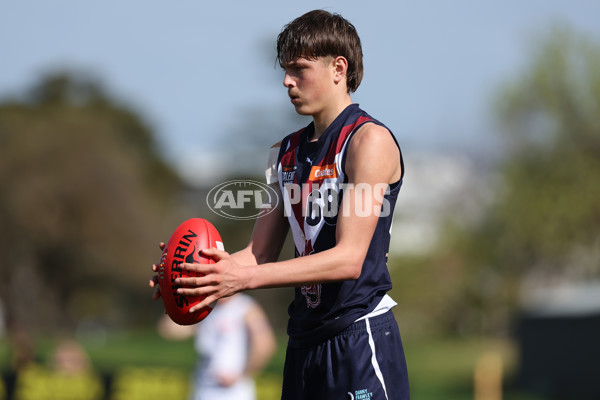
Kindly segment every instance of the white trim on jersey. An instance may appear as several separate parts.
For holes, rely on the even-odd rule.
[[[363,316],[355,321],[354,322],[370,318],[381,315],[392,309],[392,308],[398,304],[387,294],[385,294],[373,311],[368,314]]]
[[[371,362],[373,366],[376,375],[382,385],[385,394],[386,400],[388,399],[387,391],[384,379],[376,357],[376,352],[375,345],[371,331],[370,327],[370,323],[368,317],[365,320],[369,339],[369,343],[372,353],[371,358]]]

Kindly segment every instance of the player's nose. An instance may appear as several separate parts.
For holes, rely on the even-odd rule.
[[[284,77],[283,82],[284,87],[289,88],[293,86],[294,86],[294,81],[288,73],[285,73]]]

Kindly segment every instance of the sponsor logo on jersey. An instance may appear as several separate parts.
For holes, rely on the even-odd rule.
[[[338,177],[336,165],[335,163],[330,165],[317,166],[313,166],[310,173],[309,180],[312,181],[323,180],[329,178],[336,178]]]
[[[367,400],[372,398],[374,394],[367,389],[360,389],[362,390],[357,390],[353,393],[351,392],[347,392],[348,396],[347,398],[351,400]]]
[[[293,183],[295,177],[296,167],[294,166],[282,166],[282,181],[284,185]]]

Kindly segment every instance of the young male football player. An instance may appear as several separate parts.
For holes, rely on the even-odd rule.
[[[409,399],[406,365],[399,330],[391,310],[396,304],[386,293],[391,287],[387,261],[394,207],[404,173],[400,148],[391,132],[352,101],[350,94],[358,88],[363,74],[361,42],[353,25],[338,14],[315,9],[287,24],[277,38],[277,58],[285,73],[283,83],[298,114],[312,116],[312,122],[304,128],[285,137],[274,151],[276,158],[267,175],[268,182],[278,186],[282,199],[277,209],[258,218],[248,247],[231,255],[216,249],[203,250],[204,255],[216,258],[220,261],[213,265],[183,264],[184,268],[205,274],[200,278],[182,278],[180,293],[187,295],[206,295],[205,300],[194,308],[199,309],[222,297],[250,289],[287,286],[295,288],[295,298],[289,307],[288,342],[281,399]],[[277,261],[288,230],[292,231],[296,255],[293,260]]]

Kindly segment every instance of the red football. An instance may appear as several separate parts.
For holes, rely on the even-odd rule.
[[[193,218],[185,221],[174,231],[164,249],[159,263],[158,278],[161,294],[166,312],[173,321],[181,325],[191,325],[202,321],[212,310],[216,303],[190,314],[189,309],[203,300],[206,296],[184,296],[176,292],[180,285],[175,284],[175,279],[181,277],[191,277],[203,276],[194,272],[184,271],[179,267],[180,263],[189,263],[212,264],[214,260],[201,255],[200,250],[213,247],[223,250],[224,248],[221,237],[215,227],[205,219],[199,218]]]

